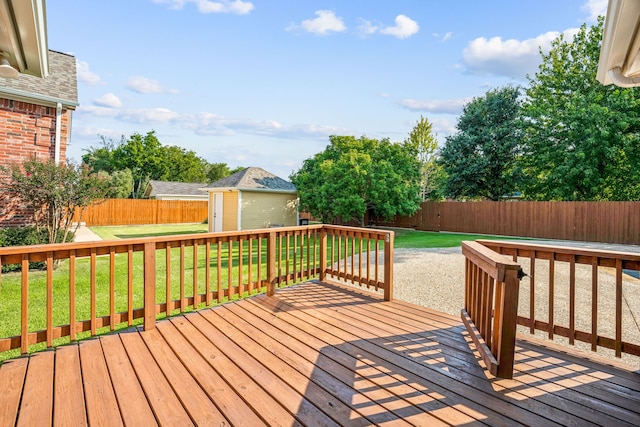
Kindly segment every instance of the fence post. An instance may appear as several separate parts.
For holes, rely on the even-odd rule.
[[[144,244],[144,330],[147,331],[155,328],[156,309],[156,247],[155,242],[149,242]]]
[[[392,231],[385,235],[384,254],[384,280],[385,284],[384,291],[384,299],[387,301],[393,301],[393,275],[394,237],[394,233]]]
[[[275,286],[276,256],[276,238],[277,232],[273,231],[270,231],[267,243],[267,296],[273,296],[275,293]]]
[[[319,281],[325,281],[326,277],[327,261],[327,232],[325,228],[322,228],[320,235],[320,264]]]

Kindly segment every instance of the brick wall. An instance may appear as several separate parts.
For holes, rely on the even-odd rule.
[[[12,163],[20,163],[26,159],[35,156],[42,159],[54,158],[56,123],[56,108],[38,105],[8,99],[0,98],[0,164],[5,165]],[[61,125],[60,159],[65,162],[70,116],[72,112],[63,110]]]
[[[56,108],[3,98],[0,98],[0,165],[4,166],[16,163],[21,163],[25,160],[34,156],[40,159],[55,159]],[[32,216],[30,212],[19,209],[15,202],[7,197],[6,191],[2,191],[3,182],[8,177],[0,171],[0,226],[20,225],[31,222]],[[60,160],[64,162],[66,158],[66,149],[69,139],[71,111],[63,109],[61,120],[60,139]]]

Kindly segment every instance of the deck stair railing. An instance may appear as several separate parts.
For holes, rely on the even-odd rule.
[[[465,306],[461,312],[461,318],[488,370],[495,376],[502,378],[512,378],[514,362],[516,325],[520,276],[521,270],[519,265],[507,258],[476,242],[466,241],[462,243],[462,251],[465,256]]]
[[[523,290],[528,285],[528,293],[522,296],[526,304],[522,305],[516,322],[531,334],[541,330],[551,341],[557,337],[572,346],[581,342],[596,353],[599,349],[607,349],[616,357],[621,357],[623,353],[640,357],[640,332],[635,304],[627,300],[628,295],[632,300],[640,284],[640,253],[623,252],[521,242],[493,241],[479,241],[483,246],[522,262],[527,272],[528,280],[523,280]]]
[[[145,330],[154,328],[157,318],[194,310],[259,292],[273,295],[277,288],[312,279],[343,281],[372,289],[381,289],[387,301],[392,298],[393,284],[392,280],[393,232],[318,224],[307,226],[217,233],[182,235],[74,243],[0,248],[0,267],[12,265],[18,272],[0,273],[0,322],[11,326],[0,330],[0,345],[0,353],[16,349],[23,353],[119,329],[139,325],[142,319]],[[44,270],[30,270],[30,263],[44,263]],[[6,305],[9,299],[19,301],[18,308],[12,310]]]

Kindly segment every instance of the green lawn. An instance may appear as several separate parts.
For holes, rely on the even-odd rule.
[[[150,237],[172,235],[187,234],[206,233],[208,230],[208,224],[198,223],[200,224],[179,224],[157,225],[114,226],[92,227],[89,228],[104,240],[109,240],[127,238]]]
[[[461,242],[467,240],[478,240],[480,239],[495,240],[521,239],[519,238],[502,236],[471,234],[450,233],[440,232],[431,232],[411,230],[402,230],[394,229],[395,233],[394,248],[445,248],[461,246]]]

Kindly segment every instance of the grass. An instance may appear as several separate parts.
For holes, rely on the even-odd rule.
[[[394,248],[445,248],[461,246],[461,242],[467,240],[477,240],[481,239],[494,240],[505,240],[520,239],[522,238],[490,235],[452,233],[438,232],[431,232],[401,229],[394,229],[395,233],[394,244]]]
[[[152,237],[185,234],[207,233],[208,229],[208,225],[203,223],[196,223],[194,224],[179,224],[157,225],[114,226],[90,227],[90,229],[104,240],[108,240],[128,238]]]

